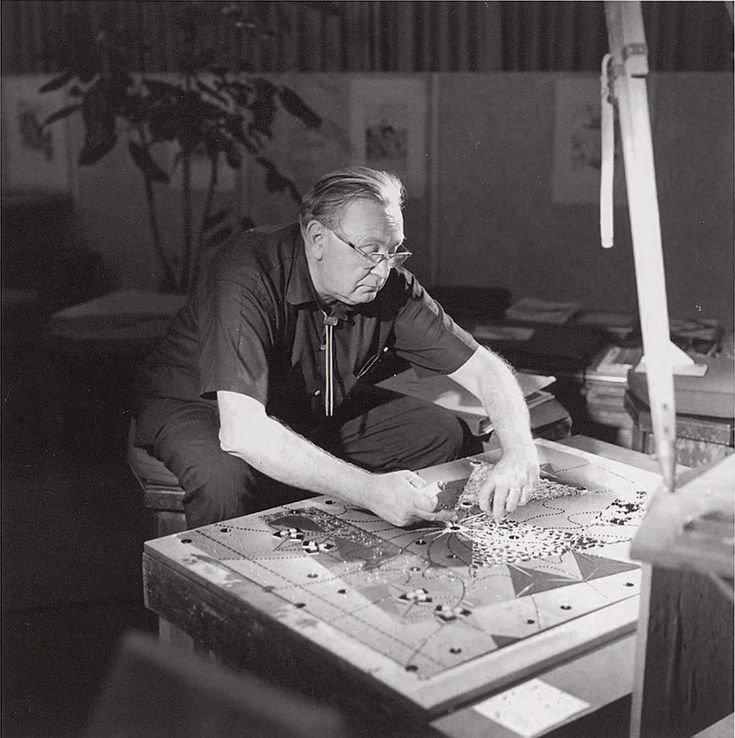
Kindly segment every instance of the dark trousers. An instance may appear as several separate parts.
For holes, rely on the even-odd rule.
[[[261,474],[243,460],[222,451],[219,445],[219,417],[216,404],[208,402],[189,402],[151,398],[136,419],[137,444],[147,448],[175,474],[185,492],[184,502],[188,527],[196,527],[259,511],[309,496],[306,492],[289,487]],[[446,409],[412,398],[371,387],[359,393],[336,411],[334,417],[323,421],[305,435],[309,440],[338,457],[369,471],[386,472],[402,469],[416,470],[480,451],[482,446],[470,433],[466,425]]]

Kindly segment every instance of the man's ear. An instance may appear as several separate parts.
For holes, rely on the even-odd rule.
[[[313,257],[318,260],[322,260],[324,248],[324,227],[316,220],[312,220],[308,222],[305,230],[306,236],[306,245]]]

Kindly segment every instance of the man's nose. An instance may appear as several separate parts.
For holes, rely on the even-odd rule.
[[[374,272],[387,277],[391,269],[391,264],[389,259],[383,259],[376,263],[372,270]]]

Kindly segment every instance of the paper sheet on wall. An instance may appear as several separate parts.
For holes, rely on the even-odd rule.
[[[601,122],[600,83],[597,77],[575,77],[557,78],[555,86],[555,121],[553,150],[552,197],[554,202],[565,204],[598,203],[600,194],[601,158]],[[615,173],[613,183],[614,206],[622,206],[627,203],[621,150],[617,142],[618,137],[616,128]]]
[[[370,78],[358,77],[350,81],[350,135],[353,161],[372,167],[393,171],[401,178],[412,198],[422,198],[426,182],[426,148],[425,137],[427,102],[426,84],[424,80],[389,77]]]
[[[3,187],[15,191],[35,190],[65,192],[70,189],[70,183],[67,120],[60,120],[48,126],[44,126],[45,120],[53,113],[64,107],[68,101],[64,88],[41,93],[40,88],[51,79],[51,75],[29,75],[3,76],[2,91],[3,124],[2,129]]]

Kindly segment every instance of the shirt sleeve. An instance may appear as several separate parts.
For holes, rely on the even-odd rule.
[[[204,397],[222,389],[247,395],[266,405],[268,394],[268,357],[273,345],[273,323],[267,309],[268,302],[260,296],[254,285],[229,278],[215,277],[210,283],[208,297],[204,306],[200,329],[201,349],[199,357],[200,389]]]
[[[407,298],[398,313],[394,325],[394,349],[396,353],[409,361],[419,376],[434,374],[449,374],[462,366],[473,354],[479,345],[469,333],[457,325],[454,321],[410,273],[406,272],[407,282]]]

